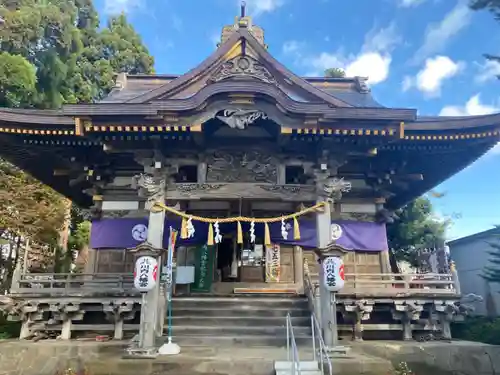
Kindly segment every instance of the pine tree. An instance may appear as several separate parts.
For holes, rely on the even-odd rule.
[[[330,69],[326,69],[324,73],[324,76],[328,78],[345,78],[346,74],[344,70],[340,68],[328,68]]]
[[[474,10],[488,10],[494,15],[495,19],[500,20],[500,0],[470,0],[470,8]],[[495,62],[500,65],[500,56],[490,54],[486,53],[484,56],[487,60]],[[500,79],[500,75],[496,77]]]

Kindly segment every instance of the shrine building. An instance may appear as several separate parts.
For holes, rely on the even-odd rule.
[[[318,276],[317,251],[319,247],[318,217],[327,218],[331,245],[344,256],[346,285],[338,294],[340,330],[354,332],[357,339],[380,331],[403,332],[407,340],[412,330],[428,330],[432,320],[446,332],[449,322],[461,316],[459,286],[451,273],[426,277],[392,275],[385,224],[393,218],[393,212],[465,168],[491,149],[499,141],[500,115],[457,117],[419,117],[415,108],[387,108],[373,97],[365,77],[330,78],[297,76],[271,56],[264,39],[264,30],[244,15],[222,30],[220,43],[212,55],[183,75],[134,75],[119,73],[111,93],[100,102],[65,106],[59,110],[0,109],[0,155],[91,212],[93,221],[88,261],[82,275],[31,275],[24,269],[10,294],[21,306],[10,314],[25,323],[21,336],[31,334],[34,322],[47,329],[50,320],[69,338],[72,331],[88,329],[103,316],[103,324],[121,338],[124,331],[137,331],[141,299],[131,282],[135,255],[130,250],[147,240],[149,207],[157,197],[164,197],[165,212],[164,244],[171,228],[180,232],[174,256],[177,275],[174,304],[204,295],[203,300],[239,295],[292,295],[313,297]],[[325,202],[329,212],[318,215],[313,206]],[[241,222],[224,222],[229,216],[251,218]]]

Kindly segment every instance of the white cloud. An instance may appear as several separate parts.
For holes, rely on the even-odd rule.
[[[440,96],[441,88],[444,82],[458,74],[464,68],[464,63],[460,62],[455,62],[446,56],[435,56],[437,57],[427,59],[425,62],[424,68],[419,71],[415,77],[405,76],[402,83],[402,92],[408,91],[410,88],[414,87],[428,96]]]
[[[484,63],[486,64],[479,65],[480,69],[480,70],[479,74],[475,77],[476,82],[481,83],[488,82],[486,81],[494,80],[498,79],[498,76],[500,76],[500,64],[498,61],[492,60],[488,60]]]
[[[286,41],[283,45],[282,49],[284,54],[299,54],[301,49],[303,45],[304,44],[295,40],[289,40],[291,41]]]
[[[410,76],[406,76],[403,78],[402,87],[402,91],[405,92],[409,90],[414,84],[414,78]]]
[[[135,10],[143,7],[145,0],[105,0],[104,5],[104,9],[105,13],[112,15],[118,14],[123,12],[125,13],[129,13]]]
[[[415,53],[411,61],[412,64],[419,64],[426,58],[431,55],[441,52],[451,38],[457,34],[470,23],[472,12],[469,8],[467,0],[458,0],[457,4],[451,11],[447,13],[441,21],[428,27],[426,32],[424,41],[422,45]]]
[[[391,23],[388,27],[380,29],[373,28],[366,34],[364,44],[362,50],[366,52],[372,51],[385,52],[389,52],[393,50],[395,46],[401,42],[401,37],[398,33],[395,23]]]
[[[395,25],[391,24],[389,27],[377,30],[373,29],[367,33],[364,43],[359,53],[355,54],[345,55],[342,50],[333,53],[323,52],[315,56],[310,56],[303,60],[304,64],[312,68],[313,71],[308,75],[322,75],[325,70],[329,68],[340,68],[344,69],[347,77],[361,76],[368,77],[368,82],[373,85],[377,84],[386,80],[389,75],[392,58],[391,53],[395,45],[401,41],[400,37],[397,33]]]
[[[490,105],[481,103],[480,96],[479,94],[476,94],[467,101],[464,106],[445,106],[441,111],[439,115],[442,116],[461,116],[484,115],[491,114],[500,111],[500,107],[497,105]]]
[[[360,55],[353,61],[345,67],[346,76],[349,77],[361,76],[368,77],[368,82],[373,85],[377,84],[386,80],[389,74],[390,65],[392,60],[391,56],[387,54],[381,54],[377,52],[368,52]]]
[[[326,69],[335,67],[345,70],[347,77],[361,76],[368,77],[368,82],[373,85],[384,81],[388,76],[392,59],[389,54],[377,52],[364,52],[346,57],[341,54],[332,54],[324,52],[307,60],[309,64],[314,70],[308,75],[322,75]]]
[[[256,16],[267,12],[271,12],[279,8],[285,4],[285,0],[246,0],[247,8],[247,14],[252,16]],[[238,6],[240,6],[241,2],[240,0],[237,1]]]
[[[500,112],[500,104],[482,104],[480,98],[480,94],[476,94],[469,99],[463,106],[447,106],[443,107],[439,115],[442,116],[462,116],[485,115]],[[485,157],[488,155],[496,155],[500,154],[500,141],[487,153]]]
[[[400,7],[405,7],[407,8],[417,6],[421,4],[427,0],[398,0],[398,2]]]

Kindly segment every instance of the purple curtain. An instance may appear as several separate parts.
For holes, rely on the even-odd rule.
[[[124,218],[122,219],[104,219],[92,222],[90,246],[94,249],[111,248],[131,248],[146,240],[148,219],[132,219]],[[347,221],[333,221],[342,227],[342,236],[337,240],[338,244],[350,250],[367,251],[380,251],[388,249],[385,225],[376,223]],[[293,221],[287,222],[288,240],[283,239],[281,232],[281,222],[270,224],[271,241],[275,243],[293,245],[299,245],[305,248],[315,248],[317,243],[316,232],[316,222],[309,220],[299,220],[301,240],[293,240]],[[193,221],[195,232],[194,237],[185,240],[178,238],[178,245],[193,245],[207,243],[208,223]],[[166,243],[170,227],[180,231],[181,221],[165,220],[164,243]],[[236,232],[236,223],[228,223],[219,225],[221,234]],[[257,237],[264,237],[264,224],[255,224],[255,233]],[[242,229],[244,233],[249,231],[250,223],[242,223]]]

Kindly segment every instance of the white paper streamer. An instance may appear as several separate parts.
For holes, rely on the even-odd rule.
[[[192,222],[192,218],[190,216],[189,219],[187,221],[187,230],[188,238],[193,238],[195,234],[195,228]]]
[[[250,241],[251,243],[255,243],[256,238],[255,235],[255,224],[253,220],[250,224]]]
[[[216,222],[214,224],[214,233],[215,233],[214,237],[215,243],[219,244],[220,243],[222,242],[222,235],[220,233],[219,224],[220,223]]]

